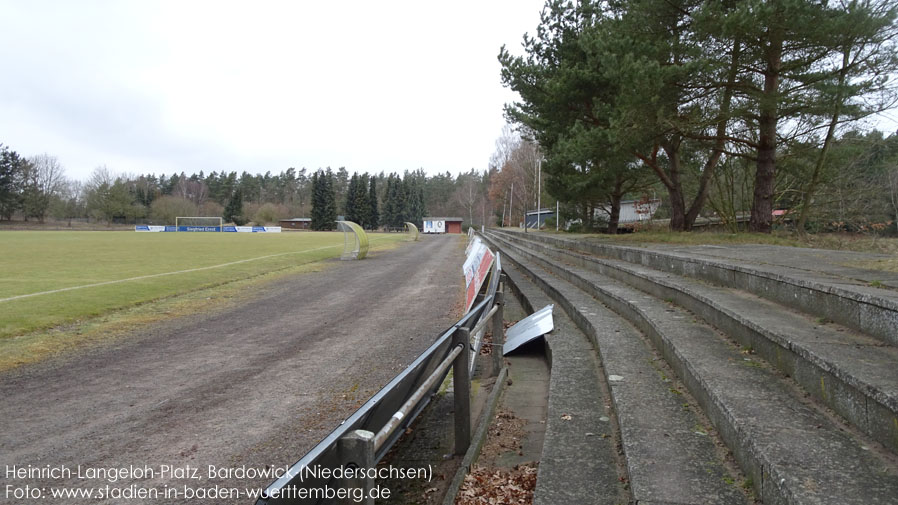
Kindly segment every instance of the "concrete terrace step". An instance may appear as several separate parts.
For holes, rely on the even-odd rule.
[[[564,238],[535,232],[526,237],[558,247],[576,250],[608,258],[618,259],[672,273],[700,279],[719,285],[737,288],[819,317],[823,317],[857,330],[898,347],[898,291],[871,287],[852,279],[783,266],[741,263],[730,259],[697,255],[679,251],[665,251]],[[523,234],[491,229],[491,233],[514,237]]]
[[[555,258],[606,275],[659,298],[671,301],[691,311],[756,353],[794,379],[816,398],[874,439],[898,453],[898,375],[894,368],[898,360],[897,348],[839,325],[823,324],[804,314],[789,310],[773,302],[735,289],[720,287],[618,260],[608,260],[550,246],[542,242],[528,240],[521,234],[503,237],[515,243],[522,244]]]
[[[627,493],[622,482],[613,438],[601,434],[611,434],[611,424],[601,418],[610,416],[606,408],[608,402],[600,384],[594,350],[589,340],[574,324],[555,309],[555,329],[545,337],[550,365],[550,374],[546,428],[533,501],[534,505],[605,504],[627,503]],[[512,288],[518,296],[526,312],[531,313],[552,302],[513,267],[505,263],[503,267]]]
[[[612,430],[611,418],[616,416],[633,502],[641,504],[679,504],[734,505],[748,503],[745,495],[739,490],[740,480],[730,472],[710,437],[706,422],[686,403],[682,390],[657,367],[657,359],[650,347],[633,327],[582,291],[576,291],[568,300],[585,312],[574,311],[571,315],[577,319],[577,326],[585,327],[601,351],[602,380],[609,387],[615,411],[602,414],[606,419],[590,437],[571,440],[569,444],[553,446],[547,434],[534,503],[584,503],[577,484],[570,481],[570,469],[545,466],[554,451],[577,455],[596,443],[605,443]],[[557,384],[550,391],[550,402],[568,402],[594,393],[582,387],[580,373],[557,357],[558,350],[553,350],[552,380]],[[534,275],[525,261],[503,254],[503,265],[512,280],[535,308],[550,303],[548,297],[520,275],[519,271]],[[567,329],[573,324],[564,312],[556,308],[554,315],[557,329],[547,337],[553,349],[578,341],[574,334],[583,335],[577,328]],[[593,346],[588,343],[579,353],[594,356]],[[570,421],[560,421],[550,413],[549,420],[564,428]],[[549,493],[565,499],[561,501],[543,501]],[[564,496],[549,490],[565,489]],[[543,474],[544,466],[557,471]]]
[[[600,434],[610,432],[610,424],[600,419],[608,415],[606,396],[600,385],[593,348],[586,336],[565,317],[558,318],[556,309],[555,329],[545,336],[550,368],[549,383],[549,402],[546,417],[546,430],[533,499],[534,505],[567,505],[571,503],[596,504],[626,503],[626,491],[623,487],[615,453],[616,449],[612,437],[603,438]],[[526,312],[531,313],[552,302],[507,262],[503,267],[512,288],[517,295]]]
[[[890,456],[870,449],[868,441],[862,436],[845,429],[805,399],[799,390],[760,361],[746,358],[739,349],[685,311],[605,276],[574,266],[563,266],[545,259],[541,253],[491,235],[491,239],[508,259],[538,266],[552,275],[527,267],[565,309],[578,316],[575,320],[588,319],[590,307],[572,304],[579,290],[588,293],[628,319],[645,334],[690,391],[732,451],[743,470],[749,477],[757,494],[766,504],[894,504],[898,495],[898,466]]]

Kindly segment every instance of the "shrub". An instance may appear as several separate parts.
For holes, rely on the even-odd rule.
[[[175,225],[175,218],[179,216],[196,216],[198,211],[196,205],[184,198],[173,196],[163,196],[154,200],[151,205],[150,217],[156,224]]]

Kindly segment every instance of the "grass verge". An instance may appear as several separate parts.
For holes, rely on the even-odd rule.
[[[149,290],[138,281],[45,295],[0,304],[0,318],[7,332],[0,337],[0,371],[39,361],[45,358],[88,345],[110,341],[154,324],[194,314],[220,312],[230,309],[255,296],[269,283],[288,276],[317,271],[337,264],[324,264],[323,260],[337,256],[342,252],[342,233],[338,246],[288,261],[282,257],[243,264],[258,263],[236,271],[225,269],[205,270],[215,275],[192,279],[178,279]],[[24,307],[31,314],[45,307],[60,303],[75,302],[80,299],[82,303],[74,303],[54,313],[55,319],[45,315],[32,322],[24,313],[10,313],[9,307]],[[384,251],[397,247],[405,237],[401,233],[372,236],[371,251]],[[122,296],[101,304],[95,303],[102,296],[116,296],[116,292]],[[16,328],[10,323],[23,320]],[[216,270],[222,270],[230,275],[221,275]],[[101,291],[97,295],[90,291]]]

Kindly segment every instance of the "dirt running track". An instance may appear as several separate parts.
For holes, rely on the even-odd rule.
[[[459,317],[462,281],[463,239],[456,236],[422,236],[422,241],[377,254],[361,262],[340,262],[321,272],[300,275],[271,284],[261,296],[228,313],[187,318],[121,340],[101,348],[0,375],[0,499],[0,503],[253,503],[253,498],[198,500],[164,498],[165,486],[176,489],[265,487],[272,479],[208,478],[208,464],[223,468],[260,468],[289,466],[402,369]],[[50,498],[51,488],[104,489],[107,484],[112,488],[155,489],[159,498],[83,500]],[[144,478],[127,478],[114,482],[83,477],[92,469],[131,466],[153,470]],[[9,470],[15,464],[20,470],[29,466],[71,471],[62,478],[16,478]],[[42,500],[16,499],[9,491],[26,485],[43,489]],[[160,475],[165,464],[175,468],[197,468],[196,480]]]

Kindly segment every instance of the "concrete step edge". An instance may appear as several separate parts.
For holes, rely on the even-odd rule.
[[[587,333],[600,348],[604,344],[606,352],[600,353],[604,381],[608,385],[608,370],[627,374],[626,384],[619,380],[610,390],[615,416],[625,419],[618,430],[627,467],[631,492],[635,503],[659,502],[669,500],[684,505],[744,505],[749,502],[741,488],[744,477],[733,473],[716,447],[709,428],[696,407],[684,409],[684,388],[674,389],[675,383],[663,377],[652,363],[654,358],[649,344],[627,323],[617,315],[603,308],[596,308],[602,313],[586,316],[573,309],[573,305],[594,304],[595,300],[583,293],[579,304],[564,299],[558,300],[565,310],[556,312],[556,320],[574,318],[578,327]],[[510,263],[526,272],[530,270],[507,255],[505,265]],[[622,333],[618,334],[608,325],[615,325]],[[548,286],[533,279],[545,290]],[[606,331],[596,331],[597,327]]]
[[[621,470],[613,440],[594,437],[606,424],[599,420],[604,414],[604,393],[597,389],[599,379],[595,370],[576,362],[578,358],[573,347],[589,346],[590,352],[594,352],[585,335],[576,327],[570,328],[558,318],[556,309],[556,330],[545,336],[550,366],[549,400],[547,410],[546,431],[533,501],[534,505],[566,505],[570,503],[616,503],[620,497],[629,500],[629,493],[623,487],[627,474]],[[530,313],[552,302],[505,263],[505,271],[512,291],[516,293],[526,311]],[[592,396],[585,402],[577,402],[564,390],[568,384],[560,369],[570,372],[573,360],[579,375],[586,378],[584,395]],[[567,445],[582,441],[590,445],[574,451]],[[569,340],[578,337],[584,341],[580,344]],[[594,380],[590,384],[589,377],[591,371]]]
[[[867,379],[860,378],[855,371],[869,367],[870,360],[887,361],[890,366],[898,361],[898,349],[890,346],[871,348],[876,353],[854,359],[849,355],[841,356],[842,364],[816,351],[813,343],[795,341],[790,335],[772,328],[770,319],[777,317],[768,313],[766,323],[751,317],[751,307],[744,298],[727,304],[728,288],[703,286],[688,278],[617,260],[607,260],[564,249],[556,249],[547,244],[524,240],[516,236],[510,238],[513,242],[529,244],[557,257],[561,256],[575,260],[579,266],[609,276],[661,299],[670,299],[710,322],[745,346],[751,346],[759,355],[791,376],[809,393],[881,444],[898,454],[898,376],[891,376],[888,367]],[[851,339],[848,335],[817,328],[816,333],[832,333],[831,338],[842,338],[846,344],[873,345],[878,341],[862,336]],[[794,323],[796,318],[788,319],[784,312],[780,317]],[[759,299],[758,304],[772,304]]]
[[[894,496],[898,496],[898,479],[895,462],[880,454],[871,452],[861,437],[848,433],[812,407],[802,404],[800,397],[769,370],[752,367],[738,368],[739,352],[700,324],[685,325],[671,320],[662,307],[654,319],[644,311],[658,300],[606,278],[599,287],[569,270],[561,269],[533,253],[500,239],[504,254],[518,254],[552,273],[597,297],[617,312],[628,318],[647,335],[689,388],[732,450],[743,469],[751,478],[757,493],[766,503],[893,503]],[[759,419],[755,412],[761,406],[771,412],[770,416]],[[745,380],[748,387],[732,387],[741,385]]]
[[[691,257],[676,253],[609,244],[593,244],[575,240],[528,233],[526,238],[576,250],[638,264],[677,274],[701,279],[715,284],[739,288],[819,317],[824,317],[858,330],[892,345],[898,345],[898,296],[888,290],[870,287],[835,285],[839,279],[833,279],[833,284],[816,279],[802,278],[759,265],[739,265],[719,260]],[[515,237],[523,234],[493,229],[489,232]]]

